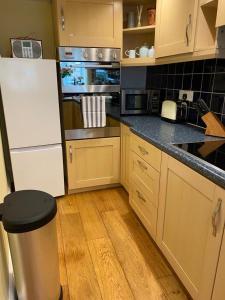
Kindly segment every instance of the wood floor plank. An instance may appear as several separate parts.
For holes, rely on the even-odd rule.
[[[118,189],[113,189],[109,195],[108,196],[108,197],[112,197],[114,207],[117,209],[120,215],[126,214],[133,210],[132,209],[129,204],[129,196],[127,192],[122,188],[116,188]]]
[[[75,194],[71,195],[67,195],[57,200],[58,207],[62,214],[69,214],[74,213],[74,214],[79,212],[78,209],[76,201],[77,195]]]
[[[123,221],[127,228],[127,229],[132,236],[148,267],[156,278],[164,277],[173,274],[168,264],[156,245],[147,232],[136,216],[134,212],[129,213],[122,216]]]
[[[62,232],[63,236],[65,256],[69,288],[70,295],[70,299],[73,300],[102,299],[93,264],[90,255],[84,232],[79,213],[75,214],[69,214],[61,215]]]
[[[125,226],[121,217],[117,211],[110,211],[102,213],[103,219],[114,247],[119,260],[134,295],[136,300],[162,299],[166,299],[164,291],[154,276],[149,270],[145,263],[144,259],[131,235],[129,233]]]
[[[88,241],[89,240],[96,239],[105,237],[106,239],[108,236],[106,229],[98,211],[95,205],[93,200],[92,193],[82,193],[78,195],[77,201],[78,207],[81,217],[85,234]]]
[[[171,276],[166,276],[159,279],[159,281],[161,285],[164,289],[168,299],[171,300],[188,300],[192,299],[185,293],[184,289],[176,277],[169,275]]]
[[[105,189],[107,190],[102,190],[91,193],[91,194],[93,198],[93,202],[94,200],[95,205],[100,213],[107,211],[114,210],[115,208],[114,202],[112,198],[111,194],[113,190],[114,189]]]
[[[88,242],[89,248],[99,284],[103,300],[130,300],[134,299],[130,288],[124,274],[122,269],[118,261],[113,247],[109,239],[103,238],[94,240]]]

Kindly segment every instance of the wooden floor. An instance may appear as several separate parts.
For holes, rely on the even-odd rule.
[[[58,200],[58,205],[57,228],[59,243],[60,270],[61,282],[64,293],[64,300],[69,300],[109,299],[113,300],[126,299],[154,300],[169,299],[179,300],[184,299],[190,299],[153,242],[130,207],[128,201],[128,194],[121,188],[112,189],[83,193],[74,195],[66,196]]]

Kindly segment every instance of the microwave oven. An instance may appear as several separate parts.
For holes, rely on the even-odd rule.
[[[121,93],[121,114],[124,115],[128,115],[149,114],[159,114],[160,112],[160,102],[161,104],[160,97],[160,90],[147,90],[143,89],[139,90],[135,89],[124,89]]]

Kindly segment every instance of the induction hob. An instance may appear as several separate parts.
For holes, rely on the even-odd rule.
[[[210,141],[191,143],[177,144],[173,145],[195,156],[200,158],[225,171],[225,140],[219,140],[215,141]]]

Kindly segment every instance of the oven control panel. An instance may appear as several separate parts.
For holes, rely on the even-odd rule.
[[[83,61],[96,62],[100,61],[105,62],[120,62],[121,54],[121,50],[117,48],[90,48],[70,47],[59,47],[58,50],[58,56],[60,61],[74,61],[81,62]]]

